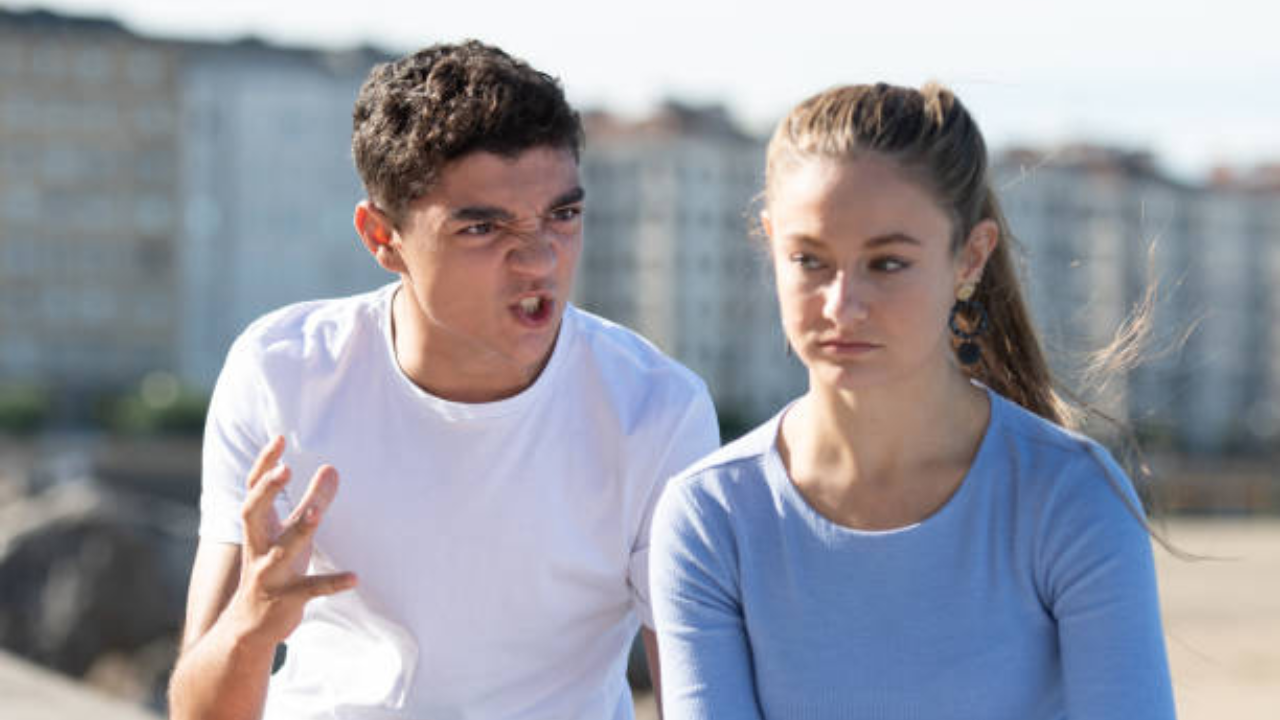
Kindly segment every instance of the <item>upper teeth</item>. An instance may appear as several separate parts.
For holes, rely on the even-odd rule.
[[[519,303],[522,310],[528,313],[532,313],[538,310],[541,303],[541,298],[537,297],[530,297],[521,300]]]

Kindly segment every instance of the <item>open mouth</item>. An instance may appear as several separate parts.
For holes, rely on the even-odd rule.
[[[554,301],[550,296],[538,294],[521,298],[513,307],[513,311],[517,318],[526,325],[539,326],[549,320],[554,306]]]

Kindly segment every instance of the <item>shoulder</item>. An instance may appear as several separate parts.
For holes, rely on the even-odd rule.
[[[1006,450],[1004,454],[1012,466],[1011,470],[1021,479],[1033,481],[1042,493],[1040,500],[1097,499],[1104,496],[1140,507],[1133,483],[1108,449],[1095,440],[1081,433],[1060,426],[992,392],[993,413],[999,413],[999,431]]]
[[[768,492],[765,464],[776,434],[777,418],[774,418],[694,463],[670,480],[662,501],[671,507],[668,512],[691,512],[700,516],[715,515],[726,517],[755,505],[748,496]]]
[[[1086,447],[1097,444],[1092,439],[1078,432],[1066,428],[1038,415],[995,392],[988,390],[993,416],[998,418],[1000,430],[1024,445],[1027,451],[1055,456],[1070,456],[1089,452]]]
[[[280,308],[260,317],[249,325],[234,342],[228,356],[227,369],[254,367],[260,371],[282,373],[287,377],[297,373],[303,367],[330,368],[358,347],[369,347],[363,342],[379,332],[379,323],[384,319],[385,305],[395,285],[390,285],[371,292],[348,297],[300,302]]]
[[[780,414],[774,417],[712,453],[688,468],[676,480],[691,486],[713,485],[723,482],[739,483],[747,476],[763,474],[764,462],[774,446]]]
[[[579,340],[585,353],[602,368],[615,372],[619,381],[633,380],[657,384],[685,391],[703,391],[706,387],[701,378],[658,348],[650,341],[631,329],[571,305],[566,311],[566,316],[576,324]]]
[[[1000,470],[1010,484],[1013,509],[1025,523],[1027,547],[1043,573],[1036,575],[1041,587],[1049,589],[1046,596],[1053,596],[1060,589],[1064,568],[1079,568],[1120,556],[1149,554],[1149,537],[1143,505],[1132,480],[1103,445],[1084,435],[1061,427],[1001,398],[1001,415],[999,440],[1006,445],[1001,459],[1008,465]]]
[[[660,418],[673,423],[691,412],[709,416],[714,422],[714,411],[706,384],[699,376],[672,358],[634,331],[571,305],[566,311],[566,322],[573,322],[575,329],[574,383],[580,386],[594,385],[598,399],[612,404],[615,412],[627,427]]]
[[[1004,400],[1008,405],[1002,427],[1015,457],[1008,468],[1014,507],[1020,535],[1015,545],[1026,552],[1036,593],[1045,607],[1058,614],[1111,595],[1138,597],[1154,586],[1151,536],[1142,502],[1131,479],[1103,445],[1084,435],[1060,427]]]
[[[661,495],[653,522],[653,533],[660,578],[689,571],[693,566],[730,580],[736,576],[742,554],[746,552],[745,537],[776,521],[765,464],[776,428],[776,418],[696,462],[671,480]]]

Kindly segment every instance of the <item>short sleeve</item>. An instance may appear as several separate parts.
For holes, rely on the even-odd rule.
[[[697,392],[681,420],[676,424],[655,471],[655,481],[647,499],[629,561],[628,576],[634,608],[644,627],[653,629],[654,625],[650,596],[649,580],[650,529],[656,505],[668,479],[719,447],[719,428],[713,404],[705,387],[700,382]]]
[[[1039,582],[1044,601],[1057,622],[1068,716],[1072,717],[1169,720],[1176,716],[1164,641],[1151,543],[1139,499],[1128,477],[1101,446],[1088,444],[1080,462],[1072,464],[1047,507],[1039,559]]]
[[[261,364],[250,343],[242,336],[232,347],[215,386],[205,425],[202,458],[199,536],[205,540],[238,544],[244,541],[240,510],[245,498],[248,473],[258,454],[271,437],[266,418],[267,400],[262,388]]]

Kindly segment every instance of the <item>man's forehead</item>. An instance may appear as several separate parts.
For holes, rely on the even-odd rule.
[[[547,147],[536,147],[511,156],[484,151],[473,152],[446,165],[429,196],[435,195],[438,202],[451,206],[475,204],[518,207],[523,205],[540,208],[580,186],[580,176],[577,160],[571,151]]]

